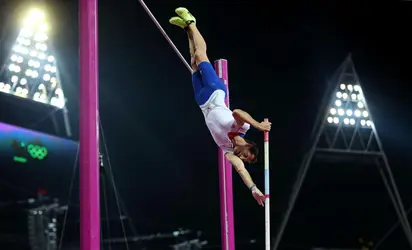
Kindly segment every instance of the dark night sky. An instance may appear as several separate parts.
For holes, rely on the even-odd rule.
[[[350,52],[351,53],[379,131],[391,162],[407,207],[412,205],[408,192],[412,175],[409,156],[411,135],[409,129],[412,124],[410,89],[410,60],[412,53],[410,32],[411,3],[396,1],[378,3],[374,1],[292,1],[287,4],[277,1],[160,1],[148,0],[147,4],[184,56],[188,59],[188,45],[184,31],[167,24],[176,7],[185,6],[197,17],[199,28],[207,42],[209,59],[228,58],[231,107],[245,109],[257,119],[269,117],[273,124],[270,143],[273,235],[285,209],[302,155],[309,145],[309,135],[326,88],[326,81]],[[172,230],[178,227],[200,229],[219,236],[219,203],[216,147],[205,125],[201,112],[194,102],[189,73],[136,0],[109,1],[101,0],[99,12],[100,113],[118,188],[139,233]],[[310,244],[337,246],[352,246],[360,234],[377,241],[394,221],[393,210],[387,208],[388,199],[378,175],[371,169],[361,172],[358,165],[313,169],[303,192],[285,236],[288,244],[306,244],[308,237],[314,239]],[[50,11],[53,22],[53,42],[57,55],[74,130],[78,133],[78,56],[77,1],[52,1]],[[236,175],[234,179],[236,227],[238,239],[263,238],[264,210],[257,205]],[[326,225],[311,218],[312,213],[326,215],[335,210],[336,223]],[[249,168],[259,185],[263,190],[263,161]],[[346,228],[339,223],[349,219],[362,221],[357,227]],[[262,135],[254,131],[249,135],[263,146]],[[375,194],[372,199],[353,187],[364,188]],[[402,232],[398,230],[392,240],[404,243]],[[341,203],[350,204],[351,209],[343,208]],[[12,9],[15,5],[8,1],[7,8]],[[13,23],[13,15],[5,15]],[[364,214],[372,215],[365,222]]]

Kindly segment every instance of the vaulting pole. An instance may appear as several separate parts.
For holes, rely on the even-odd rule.
[[[80,194],[80,250],[100,250],[100,222],[99,177],[99,168],[98,113],[98,31],[97,0],[80,0],[79,9],[80,21],[79,21],[80,79],[80,85],[79,89],[80,93]]]
[[[270,195],[269,174],[269,132],[264,132],[264,172],[265,194],[265,250],[270,250]],[[266,117],[264,120],[266,122],[270,121]]]
[[[235,250],[234,214],[233,201],[232,176],[232,167],[228,160],[225,157],[223,151],[219,147],[218,152],[219,178],[220,190],[220,203],[221,225],[222,250]],[[215,60],[215,68],[216,72],[219,77],[224,83],[227,89],[226,104],[229,108],[229,98],[228,77],[228,73],[227,60],[223,59]]]

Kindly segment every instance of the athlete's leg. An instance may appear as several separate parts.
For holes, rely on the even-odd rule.
[[[191,65],[193,72],[197,72],[198,70],[198,69],[195,57],[195,47],[194,43],[193,38],[189,32],[187,32],[189,42],[189,46],[191,59]]]
[[[195,48],[193,38],[189,32],[187,32],[189,42],[189,46],[191,58],[191,66],[193,71],[192,76],[192,83],[196,102],[200,105],[204,104],[204,101],[202,97],[204,95],[203,92],[204,86],[201,73],[198,71],[198,67],[196,63],[195,56]]]
[[[189,36],[191,36],[193,40],[193,43],[195,54],[194,53],[196,64],[198,65],[203,62],[209,62],[209,60],[207,56],[207,48],[206,43],[203,37],[199,31],[195,23],[192,23],[188,25],[187,29]]]
[[[208,90],[206,95],[210,95],[216,90],[223,90],[227,95],[227,90],[225,85],[217,75],[212,65],[209,61],[207,54],[207,46],[205,41],[203,37],[199,31],[195,23],[190,23],[187,28],[188,33],[193,37],[193,41],[195,50],[195,60],[200,72],[202,76],[203,84]]]
[[[196,102],[200,105],[204,104],[204,102],[202,96],[204,96],[203,92],[204,84],[203,86],[202,76],[198,69],[195,58],[195,48],[193,38],[190,32],[187,32],[187,34],[191,59],[191,66],[193,71],[192,76],[192,83]],[[186,23],[182,18],[178,17],[172,17],[169,21],[170,23],[188,31],[187,28],[188,25]],[[194,21],[196,20],[191,20]]]
[[[199,71],[198,70],[195,58],[195,48],[193,38],[189,31],[187,33],[189,45],[190,54],[191,58],[191,65],[193,72]],[[169,22],[172,24],[182,28],[183,30],[184,28],[187,32],[187,28],[188,24],[181,18],[177,16],[169,19]],[[192,21],[195,22],[195,21],[194,17]]]
[[[179,8],[175,10],[179,16],[187,25],[186,29],[193,42],[195,59],[198,68],[202,76],[202,80],[205,88],[209,89],[203,91],[207,93],[205,96],[209,96],[215,91],[220,89],[227,93],[226,87],[217,75],[207,56],[207,46],[205,40],[196,25],[196,20],[192,14],[185,8]]]
[[[204,39],[199,31],[196,26],[196,20],[194,16],[185,8],[180,7],[175,10],[175,11],[184,22],[186,25],[185,29],[187,30],[189,37],[190,40],[192,40],[194,48],[194,53],[196,64],[198,65],[202,62],[209,62],[209,60],[206,53],[206,43]]]
[[[192,76],[192,80],[195,93],[195,98],[199,105],[204,104],[215,91],[220,89],[227,93],[226,87],[216,74],[207,56],[206,49],[206,43],[196,26],[196,20],[192,14],[185,8],[178,8],[175,10],[179,17],[172,17],[169,22],[186,30],[188,34],[190,51],[192,56],[191,60],[193,69],[195,63],[197,67]],[[201,88],[197,86],[201,84]]]

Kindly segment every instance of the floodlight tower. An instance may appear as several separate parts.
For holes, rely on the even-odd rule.
[[[336,71],[335,75],[330,82],[329,90],[325,97],[325,101],[319,113],[313,132],[313,142],[311,147],[305,156],[300,166],[299,173],[292,192],[288,208],[279,228],[277,236],[274,241],[273,250],[277,249],[279,245],[285,229],[306,175],[315,157],[334,162],[351,161],[367,161],[376,165],[381,176],[410,245],[412,250],[412,233],[401,198],[399,193],[386,155],[384,151],[368,106],[364,92],[350,55],[349,55]]]
[[[66,102],[56,61],[51,49],[51,44],[48,35],[49,26],[46,20],[45,15],[41,10],[34,9],[29,12],[24,21],[21,29],[3,68],[1,73],[5,75],[5,81],[0,83],[0,92],[52,106],[53,107],[62,111],[66,135],[71,137],[71,131]]]

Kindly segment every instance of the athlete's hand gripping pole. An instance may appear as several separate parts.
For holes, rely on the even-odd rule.
[[[264,135],[264,164],[265,196],[265,250],[270,250],[270,205],[269,176],[269,132],[265,130]],[[268,123],[269,122],[268,118],[264,118],[264,122]]]

